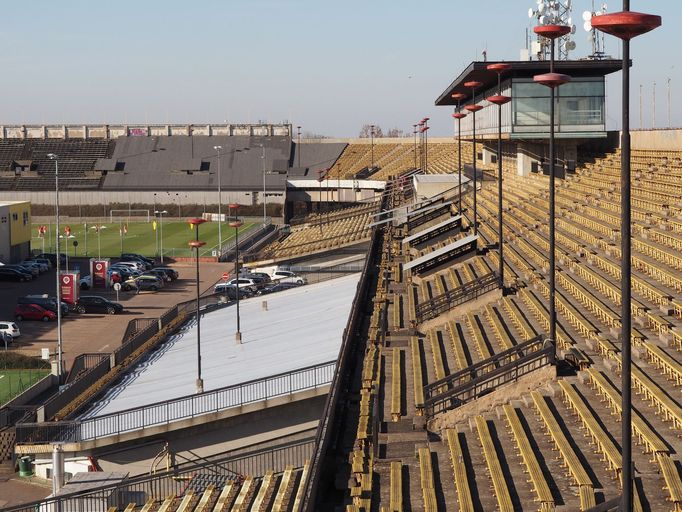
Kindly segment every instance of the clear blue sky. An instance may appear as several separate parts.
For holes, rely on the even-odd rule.
[[[134,0],[84,1],[25,0],[3,3],[0,33],[3,107],[0,123],[181,123],[281,121],[286,119],[305,130],[332,136],[356,136],[363,122],[406,129],[423,116],[431,116],[434,136],[452,134],[450,110],[433,106],[434,100],[463,68],[487,47],[488,59],[516,60],[525,39],[525,29],[531,27],[526,13],[535,0],[426,1],[228,0]],[[657,82],[656,120],[659,127],[667,126],[667,77],[671,78],[673,126],[682,126],[682,66],[678,58],[682,15],[682,2],[671,0],[651,2],[632,1],[632,9],[663,15],[663,27],[632,42],[632,127],[639,127],[639,83],[644,88],[644,127],[650,128],[653,81]],[[586,55],[589,49],[581,18],[582,11],[591,7],[591,0],[574,0],[573,18],[578,27],[574,57]],[[620,73],[609,78],[609,127],[619,126]],[[620,46],[616,39],[607,37],[607,52],[619,58]],[[622,3],[611,1],[608,11],[619,11]]]

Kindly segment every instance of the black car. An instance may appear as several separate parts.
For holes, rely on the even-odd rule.
[[[257,279],[261,280],[264,284],[271,283],[271,278],[269,274],[262,272],[240,272],[240,277],[253,279]]]
[[[9,281],[16,281],[18,282],[29,281],[33,279],[32,275],[14,268],[6,268],[6,266],[2,266],[0,269],[0,280]]]
[[[136,253],[122,253],[120,258],[122,261],[126,261],[126,258],[133,258],[144,261],[150,265],[154,265],[155,261],[152,259]]]
[[[237,288],[234,284],[218,283],[214,288],[214,293],[225,296],[230,300],[235,300],[237,297]],[[242,299],[250,298],[254,295],[252,291],[247,288],[239,288],[239,298]]]
[[[99,313],[116,314],[121,313],[124,309],[122,305],[99,296],[81,296],[76,305],[76,311],[80,313]]]
[[[297,288],[301,285],[294,283],[268,283],[255,294],[257,295],[261,295],[273,293],[282,291],[287,290],[293,288]]]

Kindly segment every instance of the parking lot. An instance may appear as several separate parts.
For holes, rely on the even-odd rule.
[[[111,352],[120,344],[123,335],[130,320],[141,317],[156,317],[175,304],[194,298],[196,293],[195,282],[195,266],[190,262],[170,265],[181,274],[178,279],[168,284],[158,292],[143,291],[138,294],[134,292],[119,292],[118,300],[124,307],[123,313],[114,315],[100,314],[80,314],[72,312],[63,318],[62,333],[65,367],[69,368],[75,356],[84,353]],[[24,283],[0,281],[0,320],[14,321],[14,310],[18,297],[30,294],[44,294],[55,295],[55,275],[53,269],[30,281]],[[55,353],[57,344],[57,323],[25,320],[17,323],[21,331],[21,335],[10,348],[26,355],[39,356],[42,348],[49,348],[50,352]],[[230,272],[233,264],[225,263],[205,263],[201,262],[200,288],[202,292],[211,288],[220,279],[223,272]],[[81,291],[81,295],[99,295],[116,302],[116,291],[89,290]],[[72,262],[80,265],[80,269],[87,269],[88,264],[86,260]]]

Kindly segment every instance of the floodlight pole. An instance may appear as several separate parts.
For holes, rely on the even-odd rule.
[[[429,130],[428,124],[429,118],[424,118],[424,123],[425,123],[424,127],[425,145],[425,157],[424,155],[425,161],[424,159],[425,165],[425,172],[428,173],[428,128]]]
[[[263,226],[267,225],[266,224],[267,210],[266,187],[266,181],[265,158],[265,148],[264,143],[262,145],[261,143],[262,153],[261,157],[262,161],[263,185]]]
[[[473,148],[473,206],[474,212],[473,217],[474,231],[474,235],[478,235],[477,206],[477,164],[476,141],[476,112],[482,109],[482,106],[476,104],[475,90],[483,84],[477,81],[471,81],[464,84],[465,87],[471,88],[471,99],[472,103],[464,107],[472,113],[472,126]]]
[[[163,215],[169,213],[165,210],[161,211],[157,211],[155,210],[154,212],[156,216],[160,219],[159,226],[160,232],[159,236],[160,242],[160,261],[163,265],[164,260],[163,251]]]
[[[234,208],[235,212],[235,220],[230,222],[230,226],[235,228],[235,261],[236,291],[236,325],[235,342],[240,345],[242,341],[242,337],[240,329],[240,304],[239,281],[239,247],[238,230],[242,223],[237,217],[237,210],[240,204],[230,204],[230,209]]]
[[[195,240],[189,243],[190,247],[196,249],[196,310],[197,332],[197,368],[196,393],[201,395],[204,391],[203,381],[201,371],[201,348],[200,343],[201,339],[200,330],[201,319],[200,306],[200,280],[199,257],[199,249],[206,243],[199,240],[199,225],[207,221],[202,218],[193,218],[188,221],[194,227],[195,233]]]
[[[297,126],[297,152],[298,166],[300,169],[301,165],[301,126]]]
[[[56,290],[57,312],[57,341],[58,377],[61,381],[63,370],[63,355],[62,332],[61,298],[60,267],[60,242],[59,244],[60,230],[59,203],[59,180],[58,157],[55,153],[50,153],[46,156],[55,162],[55,206],[56,228]],[[67,250],[68,253],[68,245]]]
[[[218,222],[218,261],[220,261],[222,254],[222,216],[221,211],[222,197],[221,174],[222,176],[221,167],[221,154],[222,146],[217,145],[213,149],[217,152],[218,168],[217,172],[218,174]]]
[[[418,133],[417,128],[418,124],[414,124],[413,126],[414,142],[414,168],[417,169],[417,135]]]
[[[457,102],[457,111],[452,116],[457,119],[458,133],[458,186],[459,190],[458,199],[458,210],[460,215],[462,215],[462,164],[461,157],[462,153],[461,142],[461,119],[467,116],[460,111],[460,101],[467,96],[463,93],[454,93],[451,95]]]
[[[595,16],[591,20],[592,26],[598,30],[614,35],[623,40],[622,65],[622,111],[620,188],[621,192],[621,329],[620,335],[622,344],[621,377],[622,398],[621,407],[622,484],[623,490],[620,510],[631,511],[633,507],[634,474],[632,461],[631,388],[631,161],[631,148],[629,110],[630,92],[630,39],[654,29],[661,25],[661,16],[630,12],[630,0],[623,0],[623,11]]]

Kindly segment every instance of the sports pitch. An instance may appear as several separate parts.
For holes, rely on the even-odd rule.
[[[61,239],[61,252],[67,252],[64,244],[68,241],[68,253],[70,257],[118,257],[123,252],[131,252],[153,257],[160,253],[162,237],[163,252],[166,257],[185,257],[193,254],[187,243],[195,238],[195,232],[187,222],[171,221],[163,222],[163,236],[161,236],[161,226],[158,221],[154,230],[154,222],[121,222],[111,223],[61,223],[62,237],[67,226],[71,228],[71,234],[68,240]],[[202,255],[211,255],[211,250],[218,246],[218,222],[207,222],[199,226],[199,239],[207,243],[202,249]],[[44,237],[45,252],[55,252],[55,224],[47,225],[48,231]],[[31,249],[43,251],[43,243],[38,232],[40,224],[33,224]],[[223,245],[230,243],[234,237],[234,229],[225,222],[222,227]],[[249,229],[254,223],[246,223],[239,229],[240,233]],[[78,242],[77,246],[72,245],[74,241]]]
[[[43,378],[49,373],[49,369],[30,369],[26,370],[14,369],[9,369],[5,370],[0,370],[0,405],[4,404]]]

